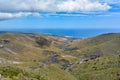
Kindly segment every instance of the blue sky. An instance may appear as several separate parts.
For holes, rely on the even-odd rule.
[[[76,28],[74,29],[83,28],[111,28],[120,29],[120,1],[118,0],[60,0],[62,1],[54,0],[15,0],[12,2],[9,0],[1,0],[0,3],[0,28],[3,29],[10,29],[29,28],[34,28],[32,29],[41,28],[66,28]]]

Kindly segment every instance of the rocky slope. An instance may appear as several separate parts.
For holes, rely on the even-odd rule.
[[[120,78],[120,33],[113,33],[105,34],[90,38],[84,39],[79,39],[68,37],[50,35],[44,34],[24,33],[16,33],[2,32],[4,33],[0,33],[0,78],[4,80],[4,79],[11,80],[32,80],[30,79],[37,80],[119,80]]]

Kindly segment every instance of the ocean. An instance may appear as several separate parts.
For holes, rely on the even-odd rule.
[[[1,31],[16,32],[32,33],[42,33],[54,35],[65,36],[79,38],[84,38],[93,37],[101,34],[112,33],[120,33],[120,29],[6,29],[4,30],[0,30]]]

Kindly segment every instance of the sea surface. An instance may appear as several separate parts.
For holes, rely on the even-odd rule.
[[[4,30],[0,30],[1,31],[16,32],[32,33],[43,33],[53,35],[65,36],[78,38],[82,38],[93,37],[101,34],[112,33],[120,33],[120,29],[6,29]]]

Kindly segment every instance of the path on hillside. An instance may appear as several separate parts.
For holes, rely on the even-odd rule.
[[[4,49],[10,53],[13,54],[17,54],[17,53],[13,51],[6,47]]]

